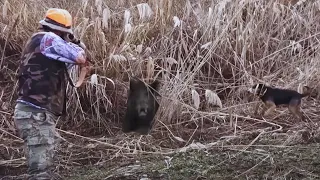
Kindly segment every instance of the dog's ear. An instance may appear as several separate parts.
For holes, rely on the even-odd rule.
[[[267,88],[266,87],[265,84],[259,84],[259,89],[263,90]]]
[[[267,88],[268,87],[264,84],[261,83],[257,84],[257,85],[255,90],[256,94],[262,95],[266,92]]]

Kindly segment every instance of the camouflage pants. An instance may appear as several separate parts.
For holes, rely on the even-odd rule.
[[[28,174],[32,177],[29,179],[51,179],[49,174],[51,174],[49,171],[53,163],[54,151],[59,139],[58,140],[59,134],[55,130],[55,124],[57,117],[50,113],[45,111],[40,111],[37,109],[29,108],[25,108],[22,104],[17,104],[15,108],[14,115],[14,121],[20,137],[24,140],[25,146],[25,153],[27,161],[28,167]]]

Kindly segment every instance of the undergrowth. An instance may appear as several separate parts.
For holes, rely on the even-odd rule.
[[[68,88],[68,116],[58,120],[58,129],[70,148],[77,147],[75,143],[86,144],[87,153],[96,153],[95,148],[102,146],[105,154],[111,155],[110,159],[128,154],[145,153],[166,153],[194,142],[210,143],[230,138],[235,138],[250,134],[268,134],[304,130],[311,136],[315,136],[318,132],[317,118],[319,114],[319,107],[317,103],[319,84],[320,67],[319,54],[320,2],[315,0],[301,1],[293,1],[293,6],[287,3],[292,1],[242,0],[189,0],[185,1],[155,0],[144,1],[140,0],[125,1],[97,0],[68,1],[64,0],[50,1],[29,0],[25,1],[13,0],[0,1],[0,47],[1,52],[0,71],[0,113],[1,117],[0,136],[20,140],[16,135],[11,115],[16,97],[16,75],[21,51],[28,37],[37,30],[38,24],[48,7],[56,7],[68,9],[74,17],[74,32],[88,47],[89,55],[94,64],[92,74],[97,75],[97,81],[91,81],[90,75],[83,86],[77,89]],[[124,114],[128,84],[130,76],[138,76],[146,82],[158,78],[161,82],[161,103],[151,135],[138,137],[122,134],[120,127]],[[273,86],[294,89],[300,91],[303,85],[310,85],[314,90],[311,98],[303,102],[302,109],[307,118],[307,123],[295,120],[288,111],[276,112],[274,116],[267,121],[251,116],[257,101],[248,93],[247,88],[261,82]],[[75,82],[77,77],[76,67],[71,73]],[[243,144],[240,139],[236,144]],[[257,141],[249,141],[250,145]],[[7,148],[11,145],[5,144]]]

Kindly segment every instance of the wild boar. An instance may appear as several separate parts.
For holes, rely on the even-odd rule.
[[[128,89],[127,109],[125,116],[122,127],[122,130],[124,133],[135,132],[145,135],[148,134],[153,124],[153,120],[157,111],[159,107],[159,103],[157,99],[160,95],[158,92],[160,83],[157,79],[151,83],[147,85],[136,77],[130,79],[129,91]]]

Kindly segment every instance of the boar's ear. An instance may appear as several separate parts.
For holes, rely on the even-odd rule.
[[[158,91],[160,86],[160,82],[157,80],[156,80],[150,84],[151,90],[153,93],[156,92],[156,95],[160,96],[159,95],[156,91]]]
[[[153,89],[157,91],[158,89],[159,91],[160,82],[158,80],[154,80],[156,81],[153,81],[150,85]]]
[[[139,82],[140,81],[136,78],[134,77],[130,79],[130,86],[129,84],[130,91],[134,91],[136,89],[137,85]]]

